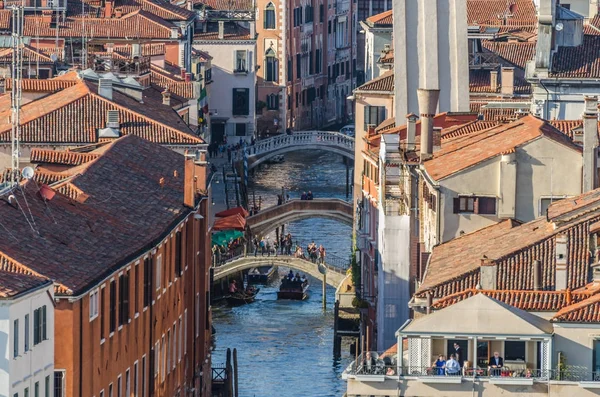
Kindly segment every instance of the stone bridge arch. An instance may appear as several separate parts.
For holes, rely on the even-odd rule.
[[[284,224],[298,220],[318,217],[332,219],[351,225],[353,221],[353,209],[351,204],[341,199],[325,199],[303,200],[294,199],[278,206],[270,207],[254,215],[247,218],[247,224],[250,230],[253,235],[263,235]]]
[[[316,278],[322,280],[323,276],[319,270],[319,265],[310,261],[302,259],[284,256],[258,257],[249,256],[236,259],[214,268],[214,280],[217,281],[228,276],[234,275],[242,271],[250,269],[254,267],[272,265],[287,267]],[[346,270],[341,268],[335,267],[330,265],[326,265],[327,271],[326,283],[337,289],[346,276]]]
[[[279,135],[274,137],[259,141],[255,144],[246,148],[248,160],[248,169],[252,169],[275,156],[298,150],[323,150],[341,155],[353,161],[354,157],[354,138],[345,135],[338,132],[326,131],[302,131],[295,132],[291,135]]]

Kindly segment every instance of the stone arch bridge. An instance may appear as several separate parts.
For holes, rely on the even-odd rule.
[[[258,266],[276,265],[290,268],[302,273],[307,274],[322,280],[323,276],[321,272],[324,266],[326,269],[326,283],[336,288],[340,285],[346,276],[347,269],[328,264],[320,265],[307,260],[288,256],[255,257],[250,255],[245,257],[239,257],[214,268],[214,280],[217,281],[221,279]]]
[[[253,145],[246,148],[249,170],[278,155],[294,151],[310,149],[317,150],[323,150],[341,155],[353,162],[354,156],[354,138],[338,132],[326,131],[299,131],[289,135],[280,135],[270,138],[258,141]]]
[[[247,225],[250,229],[252,235],[264,235],[287,223],[298,220],[317,217],[333,219],[351,225],[353,221],[353,208],[351,204],[341,199],[323,199],[303,200],[293,199],[281,205],[270,207],[261,211],[257,214],[247,218]]]

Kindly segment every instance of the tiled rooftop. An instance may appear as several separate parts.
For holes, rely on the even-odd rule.
[[[469,89],[470,93],[479,94],[486,93],[493,94],[497,94],[501,92],[501,80],[498,76],[497,86],[495,90],[491,88],[491,77],[490,70],[484,69],[469,69]],[[513,84],[514,94],[519,95],[531,94],[531,86],[526,80],[516,77],[515,78]],[[499,76],[502,73],[498,73]]]
[[[530,116],[526,116],[509,124],[502,125],[467,135],[462,139],[455,139],[443,145],[440,150],[434,153],[433,158],[425,162],[424,166],[429,176],[435,180],[440,180],[493,157],[538,138],[544,136],[578,151],[582,150],[562,133],[543,120]]]
[[[368,17],[366,20],[369,26],[382,27],[391,27],[393,23],[392,10],[388,10],[388,11]]]
[[[389,92],[393,93],[394,87],[394,71],[388,71],[383,74],[369,81],[357,88],[357,91],[372,92]]]
[[[23,238],[0,238],[0,254],[9,259],[0,262],[2,266],[45,276],[57,283],[56,292],[60,294],[79,294],[117,269],[147,250],[190,211],[183,204],[183,193],[184,157],[167,148],[151,143],[130,134],[113,142],[100,157],[76,169],[77,173],[69,182],[72,188],[86,193],[76,201],[58,192],[51,201],[45,202],[39,197],[36,181],[29,181],[13,192],[19,202],[24,204],[26,196],[31,215],[35,221],[34,232],[20,210],[4,200],[0,200],[0,218],[4,227]]]
[[[576,47],[558,47],[552,58],[551,77],[564,78],[600,78],[600,36],[585,35],[583,45]]]
[[[216,10],[249,10],[254,8],[253,4],[251,0],[193,0],[194,5],[198,6],[203,5],[211,9]]]
[[[56,92],[73,86],[77,84],[78,80],[61,79],[57,78],[50,79],[21,79],[21,88],[23,92]],[[12,79],[8,79],[4,80],[6,90],[8,91],[12,90]]]
[[[250,30],[233,22],[225,23],[224,28],[224,34],[223,39],[218,39],[218,25],[215,23],[208,22],[207,32],[197,31],[194,34],[194,40],[201,41],[235,40],[246,40],[255,39],[250,37]]]
[[[14,297],[20,294],[47,284],[50,285],[51,281],[46,278],[32,275],[8,271],[4,269],[2,256],[0,253],[0,300]],[[6,238],[10,238],[7,235]]]
[[[514,221],[507,220],[457,238],[433,248],[428,267],[417,295],[423,297],[429,290],[435,298],[440,298],[469,289],[474,289],[479,282],[479,270],[483,260],[496,265],[497,288],[501,290],[533,290],[533,259],[539,260],[541,264],[540,284],[542,290],[555,290],[555,240],[557,235],[565,235],[568,241],[567,288],[580,289],[588,283],[590,272],[590,260],[588,242],[590,226],[600,220],[600,189],[587,194],[559,201],[551,204],[548,210],[550,221],[543,217],[521,225]],[[586,293],[585,289],[577,292]]]
[[[144,104],[113,90],[113,100],[109,101],[97,94],[97,85],[87,81],[82,81],[75,85],[53,94],[23,105],[21,112],[22,127],[20,140],[24,143],[87,144],[98,142],[98,129],[105,128],[107,110],[119,110],[120,131],[124,135],[133,134],[157,143],[177,145],[191,145],[203,143],[192,131],[175,111],[152,96],[144,95]],[[0,109],[0,142],[9,142],[11,125],[7,117],[11,109]]]
[[[194,90],[194,86],[192,82],[185,82],[179,75],[171,73],[169,70],[160,67],[153,64],[151,66],[151,82],[164,89],[168,89],[169,91],[187,99],[192,99],[196,97]]]
[[[165,54],[165,47],[164,43],[142,43],[140,46],[142,56],[156,56]],[[132,55],[132,46],[128,44],[115,44],[113,47],[113,51],[118,53],[122,55],[127,58],[130,58]],[[107,46],[105,46],[107,49],[108,50]]]
[[[536,42],[506,42],[483,40],[482,43],[483,48],[498,55],[504,62],[505,66],[515,66],[524,70],[526,66],[527,61],[533,60],[535,56],[535,52]]]
[[[600,294],[597,294],[585,300],[564,308],[557,313],[552,319],[553,322],[589,323],[600,323]]]
[[[35,163],[48,163],[72,166],[78,166],[93,160],[99,157],[99,154],[93,153],[83,153],[66,150],[64,151],[59,151],[48,149],[33,148],[31,152],[30,157],[30,162]]]
[[[467,0],[467,22],[469,26],[480,25],[491,25],[532,26],[537,23],[537,14],[533,0],[513,0],[509,1],[503,0]],[[500,15],[507,15],[506,24],[502,19],[498,17]],[[510,12],[509,7],[511,7],[513,12]]]
[[[141,9],[168,21],[187,21],[194,18],[195,13],[184,8],[170,3],[164,0],[120,0],[115,3],[115,8],[120,8],[123,12],[125,14]]]

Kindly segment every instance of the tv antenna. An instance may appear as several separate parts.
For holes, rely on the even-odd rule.
[[[24,6],[12,6],[12,65],[11,78],[12,82],[11,101],[11,177],[10,184],[12,188],[19,183],[20,178],[19,165],[20,143],[20,114],[22,94],[21,88],[23,60],[23,34]]]

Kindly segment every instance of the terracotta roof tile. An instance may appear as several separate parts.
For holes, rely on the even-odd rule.
[[[93,160],[99,157],[99,154],[93,153],[83,153],[66,150],[67,151],[60,151],[45,149],[33,148],[30,155],[30,162],[35,163],[47,163],[73,166],[77,166]]]
[[[391,26],[393,23],[392,10],[388,10],[379,14],[374,15],[367,18],[366,21],[370,26],[379,26],[377,27]]]
[[[194,32],[194,40],[201,41],[235,40],[247,40],[254,39],[250,37],[250,30],[246,28],[235,23],[225,23],[224,30],[224,34],[223,39],[219,39],[218,34],[218,26],[216,23],[208,22],[207,32]]]
[[[600,209],[600,189],[596,189],[572,198],[557,201],[553,203],[548,207],[547,218],[550,220],[555,220],[562,217],[566,214],[570,214],[572,211],[579,210],[594,211]]]
[[[529,114],[529,107],[525,108],[512,106],[508,103],[506,107],[490,107],[489,103],[481,106],[479,112],[482,116],[483,120],[490,121],[495,121],[508,122],[516,120],[524,117]],[[500,100],[494,99],[494,102],[505,102],[504,100]]]
[[[28,291],[45,285],[49,285],[52,283],[49,279],[32,275],[14,272],[3,270],[1,264],[2,258],[0,255],[0,299],[11,298]]]
[[[204,5],[209,8],[215,10],[250,10],[254,8],[253,4],[251,0],[192,0],[195,5]]]
[[[22,79],[21,84],[21,90],[25,92],[55,92],[74,86],[79,82],[77,80],[57,79]],[[5,79],[5,87],[7,91],[12,91],[12,79]]]
[[[534,42],[504,42],[484,40],[482,42],[482,46],[488,51],[498,55],[503,60],[514,66],[518,67],[524,70],[526,66],[527,61],[534,59],[536,43]]]
[[[391,129],[395,127],[395,119],[396,118],[392,117],[385,120],[376,127],[375,130],[376,133],[380,133]]]
[[[383,74],[369,81],[356,89],[359,91],[377,91],[382,92],[384,91],[389,92],[393,92],[394,88],[394,71],[388,71]]]
[[[194,84],[191,82],[186,82],[179,76],[181,75],[174,74],[167,70],[156,65],[152,64],[151,67],[151,82],[164,89],[168,89],[169,91],[187,99],[192,99],[196,98],[196,94],[194,91]]]
[[[496,265],[497,288],[501,290],[533,290],[533,260],[539,260],[541,265],[540,281],[542,290],[555,290],[555,256],[556,235],[566,235],[568,248],[567,257],[567,288],[580,289],[589,282],[590,272],[590,258],[588,244],[590,225],[600,221],[600,190],[595,190],[596,202],[588,207],[589,211],[581,212],[581,208],[563,208],[561,214],[564,218],[561,223],[550,222],[543,217],[521,225],[509,220],[501,222],[434,247],[422,284],[417,292],[417,296],[424,296],[428,291],[432,293],[433,297],[440,298],[475,287],[479,282],[479,270],[483,260]],[[585,195],[572,199],[561,200],[567,202],[586,202]],[[579,289],[579,293],[595,292]],[[560,201],[550,205],[559,207]]]
[[[575,47],[558,47],[552,58],[551,76],[561,78],[600,78],[600,36],[585,35],[583,45]]]
[[[193,19],[195,15],[195,13],[184,8],[163,0],[121,0],[116,2],[115,9],[120,9],[125,13],[135,12],[140,9],[146,11],[163,19],[169,21],[185,21]]]
[[[99,158],[91,162],[69,181],[73,187],[86,193],[87,200],[74,200],[59,193],[51,200],[46,202],[40,199],[35,181],[29,181],[13,192],[20,202],[24,202],[25,195],[39,234],[33,235],[27,219],[5,200],[0,201],[0,218],[6,228],[24,236],[29,235],[30,239],[0,238],[0,254],[10,259],[12,267],[19,267],[35,274],[44,276],[63,286],[58,292],[64,294],[79,294],[144,252],[189,213],[190,209],[183,205],[183,192],[184,156],[164,147],[152,143],[132,135],[128,135],[112,143]],[[147,159],[161,159],[151,162]]]
[[[542,312],[543,311],[557,311],[566,306],[570,300],[567,297],[568,293],[565,291],[543,291],[521,290],[483,290],[470,288],[444,297],[432,304],[432,308],[436,310],[447,307],[480,293],[507,304],[522,310]],[[577,301],[583,300],[587,298],[588,294],[578,294],[572,293],[570,299]]]
[[[461,125],[452,126],[448,128],[442,130],[441,135],[441,140],[447,140],[453,138],[459,137],[486,129],[491,128],[498,125],[498,122],[490,121],[475,120]]]
[[[88,37],[101,38],[138,38],[161,39],[172,39],[172,31],[176,26],[150,13],[141,10],[126,15],[120,18],[101,18],[85,17],[85,23],[82,23],[82,18],[76,17],[68,17],[59,24],[58,35],[63,38],[76,37],[81,37],[84,26]],[[56,28],[51,27],[49,23],[43,21],[41,16],[26,15],[24,19],[24,25],[23,30],[25,36],[38,36],[44,38],[55,38],[57,34]]]
[[[442,146],[440,150],[434,153],[433,158],[423,164],[429,176],[435,180],[440,180],[488,159],[499,155],[503,152],[524,144],[540,137],[545,136],[576,150],[582,150],[563,134],[545,121],[532,116],[527,116],[508,124],[502,125],[467,135],[464,139],[454,140]]]
[[[394,60],[394,53],[393,49],[390,49],[390,50],[384,53],[379,57],[378,62],[382,64],[393,64]]]
[[[11,25],[12,11],[9,9],[0,9],[0,31],[10,31],[11,29]]]
[[[142,43],[140,46],[142,56],[150,56],[165,55],[165,43]],[[115,44],[113,47],[113,51],[117,52],[127,58],[130,58],[132,54],[132,45],[128,44]],[[108,52],[108,47],[106,44],[105,47]]]
[[[509,14],[509,7],[513,6],[513,15],[508,17],[505,25],[518,25],[522,26],[535,25],[537,21],[537,14],[533,0],[512,0],[508,2],[505,0],[467,0],[467,22],[470,26],[479,25],[504,25],[504,20],[498,17],[500,15]]]
[[[190,129],[174,110],[151,97],[145,96],[143,104],[117,91],[113,91],[113,102],[97,95],[97,85],[86,81],[82,81],[77,84],[61,91],[26,104],[21,108],[21,142],[26,143],[56,143],[85,144],[98,142],[98,129],[105,128],[107,110],[119,110],[120,131],[124,135],[134,134],[157,143],[177,145],[194,145],[204,143]],[[11,109],[1,109],[0,114],[0,142],[9,142],[11,125],[7,117]]]
[[[587,323],[600,323],[600,294],[595,295],[577,303],[563,308],[553,317],[551,321],[556,322]]]
[[[50,57],[50,56],[39,50],[27,45],[24,45],[23,50],[23,62],[25,63],[34,62],[44,64],[53,64],[54,62]],[[12,48],[2,48],[0,51],[0,64],[12,63],[12,55],[13,51]]]

